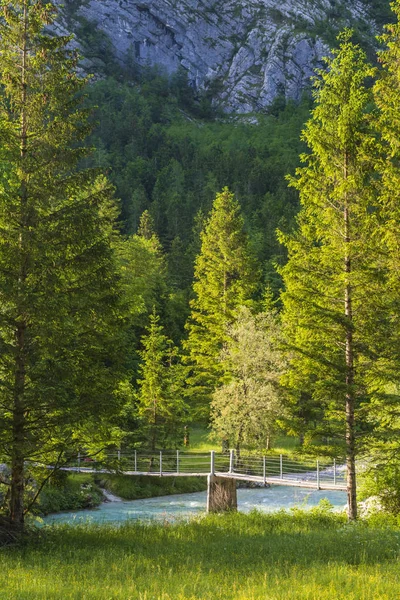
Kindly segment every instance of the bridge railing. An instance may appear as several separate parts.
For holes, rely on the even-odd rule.
[[[341,465],[337,465],[335,460],[328,461],[312,460],[297,461],[281,455],[277,456],[265,456],[261,457],[250,455],[242,455],[238,457],[234,455],[231,459],[231,472],[238,475],[243,474],[254,477],[268,479],[298,481],[333,484],[334,485],[343,486],[345,479],[345,468]]]
[[[90,456],[79,453],[72,463],[72,467],[78,470],[111,471],[130,473],[139,473],[157,475],[187,475],[230,474],[238,478],[253,479],[259,481],[281,482],[285,481],[319,485],[326,484],[343,487],[346,473],[343,465],[337,465],[335,460],[297,460],[281,455],[275,455],[259,456],[247,454],[238,454],[232,450],[228,453],[220,453],[213,451],[209,453],[188,453],[179,451],[161,451],[144,453],[136,451],[118,451],[97,456]]]

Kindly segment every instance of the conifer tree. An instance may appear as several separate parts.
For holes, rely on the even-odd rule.
[[[152,218],[146,210],[141,217],[138,233],[118,241],[116,249],[121,271],[123,292],[130,317],[129,321],[131,326],[139,329],[141,336],[147,323],[154,306],[159,310],[166,301],[167,293],[166,275],[167,271],[166,263],[158,237],[154,230]]]
[[[376,170],[380,177],[379,198],[380,219],[379,224],[379,237],[382,243],[381,254],[381,275],[383,292],[376,304],[384,315],[374,332],[375,351],[378,357],[371,366],[368,381],[372,399],[368,416],[371,426],[371,433],[367,439],[369,452],[381,473],[387,469],[397,474],[399,465],[400,401],[400,283],[399,275],[400,263],[399,249],[400,245],[400,143],[400,46],[399,42],[400,30],[400,2],[396,0],[391,5],[396,21],[385,26],[385,32],[380,41],[386,46],[379,54],[379,60],[382,66],[378,79],[374,87],[374,97],[378,112],[375,124],[378,132],[377,141],[378,157]]]
[[[141,352],[142,362],[140,366],[140,372],[137,410],[140,421],[140,437],[153,453],[157,449],[180,445],[183,441],[183,426],[187,423],[188,413],[183,397],[183,373],[177,357],[177,351],[164,333],[163,327],[159,324],[160,320],[155,311],[153,311],[146,334],[142,339],[143,351]]]
[[[211,213],[201,234],[201,250],[195,261],[193,292],[195,296],[191,303],[191,314],[187,323],[188,337],[185,346],[191,371],[188,381],[190,395],[198,416],[203,418],[208,416],[211,395],[219,384],[223,375],[223,367],[220,361],[220,354],[224,345],[229,338],[228,327],[234,323],[238,307],[250,302],[257,279],[257,270],[250,253],[239,205],[230,191],[226,187],[215,199]]]
[[[54,22],[55,8],[38,0],[2,0],[0,22],[0,165],[0,338],[1,354],[0,379],[0,458],[11,465],[11,479],[9,513],[13,524],[23,525],[26,507],[24,503],[25,472],[29,460],[39,463],[56,464],[63,460],[65,454],[104,436],[107,430],[106,417],[114,413],[120,349],[118,333],[121,327],[117,297],[118,288],[112,246],[116,210],[112,198],[113,192],[106,179],[91,171],[77,172],[77,164],[89,152],[81,145],[89,130],[87,110],[82,107],[84,82],[77,74],[78,56],[69,48],[70,38],[44,34],[44,28]]]
[[[350,31],[341,35],[340,47],[327,62],[328,71],[319,72],[320,78],[315,83],[316,106],[304,132],[304,138],[310,149],[310,154],[303,156],[304,165],[290,183],[300,191],[301,210],[298,219],[298,230],[293,236],[280,236],[288,249],[289,261],[282,271],[285,288],[283,295],[285,335],[291,352],[290,372],[286,382],[300,400],[305,395],[309,395],[320,423],[318,432],[344,443],[347,460],[347,480],[349,519],[357,516],[355,461],[357,449],[356,432],[362,423],[356,421],[357,408],[368,400],[366,392],[366,371],[372,358],[369,354],[371,334],[379,319],[379,312],[374,314],[373,301],[379,291],[375,238],[377,213],[368,150],[372,144],[367,109],[372,100],[371,91],[364,83],[373,73],[362,50],[350,42]]]

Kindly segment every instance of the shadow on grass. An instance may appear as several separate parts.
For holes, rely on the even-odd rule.
[[[183,567],[187,570],[195,570],[221,572],[234,568],[237,575],[262,574],[269,565],[284,570],[293,566],[308,567],[330,564],[371,565],[388,561],[399,557],[400,534],[397,527],[384,528],[363,523],[347,524],[342,516],[321,512],[306,513],[295,510],[291,515],[282,512],[271,515],[264,515],[260,513],[215,515],[181,524],[147,525],[129,522],[117,527],[105,525],[54,526],[40,531],[24,548],[11,550],[16,560],[23,559],[25,568],[34,567],[35,562],[60,561],[73,567],[84,561],[86,567],[102,556],[110,555],[114,564],[132,558],[149,566],[156,564],[160,570],[175,570]]]

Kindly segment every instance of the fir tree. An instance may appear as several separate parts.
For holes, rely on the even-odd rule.
[[[372,430],[366,441],[370,454],[380,473],[380,477],[387,477],[383,472],[387,469],[391,476],[399,470],[400,398],[400,282],[399,278],[400,260],[400,204],[399,200],[400,178],[400,149],[399,145],[400,133],[400,46],[399,42],[400,28],[400,2],[396,0],[391,5],[396,21],[386,26],[384,35],[379,39],[387,47],[379,53],[379,60],[383,67],[374,88],[374,98],[379,111],[375,123],[378,132],[377,141],[378,158],[375,171],[380,175],[379,200],[379,237],[381,241],[381,274],[383,291],[376,305],[384,315],[374,332],[374,342],[377,358],[371,366],[369,373],[368,382],[372,400],[368,415]]]
[[[340,47],[327,62],[329,71],[321,73],[315,84],[316,106],[304,132],[304,138],[310,149],[310,154],[302,157],[305,164],[290,183],[299,190],[302,207],[298,219],[298,231],[292,236],[281,236],[289,252],[288,264],[281,270],[286,290],[283,294],[285,334],[291,353],[290,372],[286,382],[300,400],[306,396],[311,396],[314,413],[319,421],[316,433],[331,437],[341,445],[342,439],[346,450],[349,518],[353,519],[357,516],[355,462],[356,454],[357,408],[367,401],[365,376],[371,357],[369,353],[371,333],[380,316],[371,309],[376,293],[382,293],[378,282],[375,240],[377,212],[368,151],[372,144],[367,109],[372,99],[371,90],[365,86],[366,79],[374,74],[362,50],[351,43],[349,31],[342,35]]]
[[[66,452],[96,439],[102,439],[107,430],[106,416],[114,413],[120,349],[117,333],[120,329],[116,272],[112,250],[114,207],[109,182],[92,172],[76,172],[77,164],[88,153],[82,144],[89,130],[87,110],[82,108],[84,81],[77,74],[78,56],[68,48],[71,38],[43,34],[44,27],[54,22],[55,8],[38,0],[1,1],[0,36],[0,82],[2,89],[0,100],[0,234],[0,344],[1,348],[0,405],[0,453],[3,460],[11,465],[10,518],[14,524],[22,525],[26,508],[24,504],[25,469],[28,460],[53,464],[62,461]]]
[[[142,440],[153,453],[156,449],[179,446],[183,441],[183,428],[188,418],[188,413],[186,405],[183,399],[183,375],[182,368],[177,359],[177,351],[164,333],[163,327],[159,324],[160,320],[155,311],[150,317],[150,322],[146,334],[142,339],[143,350],[141,354],[142,362],[140,366],[140,372],[137,410],[140,421],[140,435]]]
[[[221,350],[229,338],[228,328],[234,323],[238,307],[247,303],[251,300],[257,278],[257,270],[251,257],[238,202],[226,187],[216,198],[209,218],[201,235],[201,250],[195,262],[193,291],[195,296],[191,303],[191,314],[187,323],[188,337],[185,346],[191,371],[188,381],[190,394],[198,415],[203,418],[207,416],[212,393],[221,382],[223,367],[220,361]]]

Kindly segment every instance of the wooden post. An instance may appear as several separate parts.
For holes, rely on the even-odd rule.
[[[336,487],[336,459],[334,459],[334,484]]]
[[[266,485],[266,458],[264,455],[263,460],[263,475],[264,485]]]
[[[280,479],[283,479],[283,457],[281,453],[280,458]]]
[[[134,472],[137,472],[137,452],[135,449],[134,454]]]
[[[317,488],[319,491],[320,487],[320,473],[319,464],[319,460],[317,460]]]
[[[81,460],[81,454],[82,453],[78,452],[78,473],[80,472]]]
[[[176,471],[179,475],[179,450],[177,450],[176,463],[177,464],[176,469]]]
[[[160,476],[162,476],[162,451],[160,451]]]
[[[120,467],[121,456],[121,452],[119,448],[118,453],[118,466]]]

